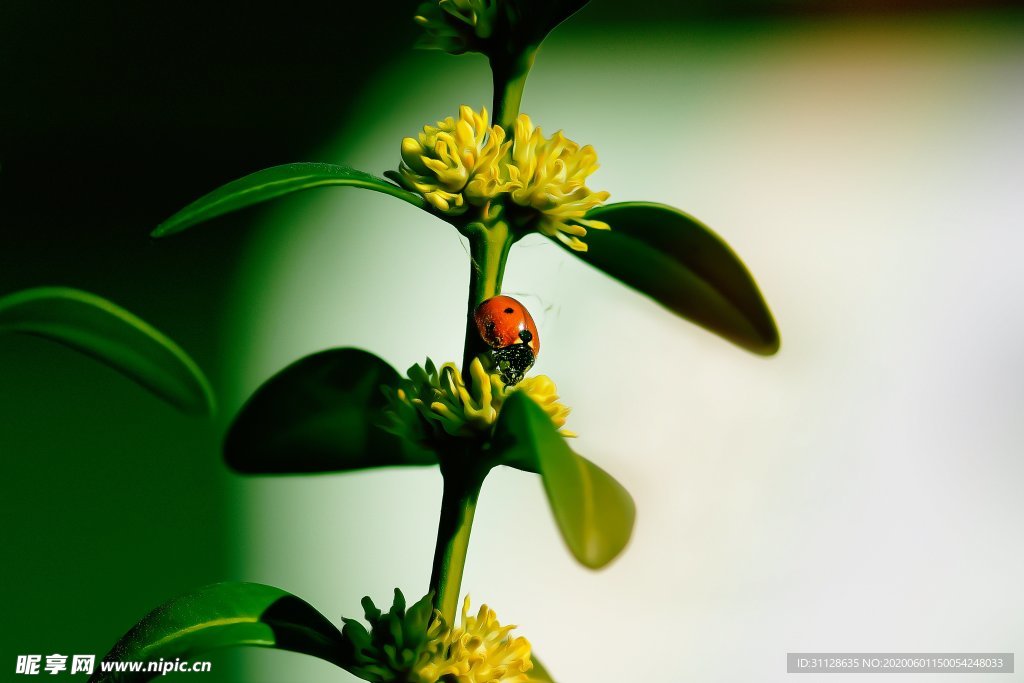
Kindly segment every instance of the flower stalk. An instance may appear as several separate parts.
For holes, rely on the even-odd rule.
[[[454,623],[478,496],[484,479],[490,468],[480,466],[478,454],[468,451],[465,460],[461,459],[441,463],[444,486],[430,589],[434,595],[434,606],[449,625]]]
[[[469,452],[465,458],[456,457],[442,463],[441,472],[445,482],[430,587],[435,596],[435,606],[449,624],[454,623],[478,494],[489,468],[481,465],[483,459],[479,453]],[[479,303],[500,293],[505,266],[513,240],[511,229],[505,221],[499,219],[488,225],[474,222],[465,229],[470,243],[471,264],[463,366],[465,382],[472,383],[469,374],[472,359],[482,350],[473,319],[473,312]]]
[[[498,58],[492,57],[490,63],[493,79],[493,120],[510,133],[520,110],[526,80],[535,60],[537,48],[529,48],[515,58],[502,57]]]
[[[430,587],[435,597],[435,607],[449,624],[454,624],[478,494],[489,467],[479,464],[484,458],[476,458],[476,462],[457,458],[441,465],[444,488]],[[503,215],[504,207],[497,204],[483,207],[484,221],[471,223],[462,228],[470,243],[471,269],[468,296],[462,372],[467,386],[471,383],[470,369],[473,359],[485,349],[475,328],[474,311],[480,303],[500,293],[506,262],[515,237],[509,224]],[[535,58],[536,48],[531,48],[513,59],[490,59],[494,87],[493,108],[494,120],[510,134],[518,117],[526,80]]]
[[[491,224],[474,223],[466,228],[470,246],[471,267],[467,307],[465,338],[462,371],[465,382],[470,385],[469,368],[474,357],[485,350],[477,332],[473,318],[474,311],[479,304],[487,299],[500,294],[505,266],[514,238],[510,227],[506,221],[500,219]]]

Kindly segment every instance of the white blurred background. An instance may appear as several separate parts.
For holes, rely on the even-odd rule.
[[[596,147],[603,165],[590,185],[612,191],[612,201],[653,200],[679,206],[718,230],[750,267],[775,315],[784,341],[777,358],[756,358],[675,317],[540,238],[524,239],[511,254],[504,287],[536,316],[545,349],[535,370],[552,376],[569,406],[578,450],[621,480],[637,500],[638,520],[631,546],[612,566],[595,574],[576,565],[561,543],[536,476],[497,470],[484,485],[463,589],[521,628],[558,681],[775,681],[784,679],[788,651],[1024,651],[1024,550],[1022,544],[1024,457],[1024,221],[1020,214],[1024,173],[1024,45],[1019,27],[962,19],[833,20],[706,28],[621,26],[586,34],[556,32],[541,51],[523,106],[539,125]],[[459,358],[469,262],[455,230],[398,201],[352,190],[325,190],[288,200],[259,230],[242,266],[237,301],[257,302],[224,325],[243,336],[235,407],[264,379],[301,356],[332,346],[358,346],[374,351],[402,370],[428,355],[440,362]],[[280,585],[312,602],[332,618],[361,615],[361,595],[385,602],[396,585],[415,599],[426,590],[440,498],[440,474],[427,468],[308,478],[243,479],[238,482],[240,570],[244,578]],[[489,78],[483,60],[414,52],[359,100],[357,122],[318,157],[377,172],[396,166],[400,139],[465,104],[489,105]],[[355,680],[322,663],[297,655],[263,652],[251,656],[253,681]]]

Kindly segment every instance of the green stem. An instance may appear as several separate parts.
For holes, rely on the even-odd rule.
[[[494,119],[509,133],[519,113],[526,80],[535,58],[537,48],[531,48],[514,59],[491,59],[491,65],[494,89],[493,112]]]
[[[449,625],[454,624],[477,499],[488,468],[480,466],[480,454],[471,450],[462,454],[452,454],[441,460],[444,489],[430,587],[434,594],[434,605]],[[471,267],[462,373],[468,386],[471,382],[469,368],[473,358],[486,349],[476,329],[473,313],[480,303],[500,293],[506,261],[514,239],[508,223],[501,218],[492,222],[485,218],[485,222],[472,223],[463,230],[470,242]],[[530,49],[515,60],[491,61],[494,80],[494,119],[509,132],[518,115],[526,79],[533,62],[536,49]]]
[[[475,509],[479,493],[486,471],[467,463],[457,461],[450,468],[441,467],[444,478],[444,488],[430,588],[434,593],[434,604],[449,625],[453,625],[458,604]],[[470,453],[471,458],[477,454]]]
[[[435,595],[434,604],[449,624],[453,623],[459,597],[477,498],[487,470],[479,465],[482,459],[479,453],[472,449],[464,454],[452,454],[441,462],[441,469],[444,480],[444,490],[430,586]],[[477,222],[467,229],[471,255],[471,272],[467,310],[467,324],[463,364],[463,373],[467,383],[471,381],[469,377],[469,366],[473,359],[481,350],[482,342],[476,329],[473,314],[479,303],[500,293],[505,264],[513,241],[511,230],[506,222],[499,220],[489,225]]]
[[[513,242],[513,237],[507,222],[499,221],[486,228],[481,224],[476,224],[476,230],[469,233],[471,268],[462,372],[468,386],[469,380],[469,366],[475,356],[485,349],[476,328],[473,313],[480,303],[500,293],[506,261]]]

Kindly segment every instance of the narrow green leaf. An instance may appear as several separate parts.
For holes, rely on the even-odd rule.
[[[152,611],[125,634],[105,657],[103,662],[146,662],[173,661],[177,658],[187,661],[202,660],[204,654],[230,646],[250,646],[280,649],[312,655],[342,667],[341,650],[341,633],[330,621],[306,602],[281,589],[256,583],[222,583],[209,586],[169,601]],[[140,683],[160,676],[161,672],[104,672],[98,664],[88,683]]]
[[[49,339],[66,345],[91,356],[119,371],[186,413],[201,415],[213,414],[214,406],[213,394],[208,382],[196,363],[176,344],[160,332],[129,312],[98,296],[77,289],[48,287],[24,290],[0,298],[0,332],[19,332]]]
[[[761,355],[773,355],[780,346],[779,334],[771,313],[753,278],[739,258],[719,236],[688,214],[666,205],[642,202],[626,202],[599,207],[587,213],[587,218],[606,222],[612,227],[611,231],[589,230],[585,239],[589,251],[572,253],[606,273],[656,300],[671,311],[748,350]]]
[[[540,474],[555,519],[568,548],[580,563],[594,569],[605,566],[623,550],[631,535],[635,519],[635,505],[629,493],[612,477],[593,463],[572,451],[544,411],[523,392],[516,391],[508,398],[502,407],[495,429],[494,444],[504,464]]]
[[[177,233],[204,221],[288,194],[316,187],[335,186],[351,186],[375,191],[397,197],[420,208],[426,209],[426,203],[420,195],[408,191],[379,177],[342,165],[322,163],[291,163],[261,170],[229,183],[196,200],[159,225],[152,233],[152,237],[163,237]]]
[[[433,455],[384,430],[386,401],[380,386],[397,386],[398,373],[377,356],[358,349],[342,348],[324,351],[299,360],[264,383],[243,407],[230,429],[224,447],[226,462],[236,471],[252,474],[278,474],[334,472],[393,465],[425,465],[437,463]]]

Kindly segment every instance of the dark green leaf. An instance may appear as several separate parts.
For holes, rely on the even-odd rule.
[[[590,0],[513,0],[506,3],[512,25],[519,27],[517,33],[522,34],[524,42],[528,45],[538,45],[554,28],[574,14],[587,4]]]
[[[394,196],[421,208],[426,208],[426,203],[420,195],[408,191],[383,179],[346,166],[323,163],[293,163],[273,167],[259,171],[229,183],[200,198],[166,220],[153,231],[152,237],[162,237],[174,234],[212,218],[288,194],[316,187],[333,186],[351,186],[380,192]]]
[[[502,407],[495,430],[494,444],[504,464],[541,474],[550,505],[565,542],[578,561],[589,568],[604,567],[623,550],[630,537],[635,519],[635,506],[629,493],[612,477],[594,464],[572,451],[547,414],[523,392],[518,391],[511,394]]]
[[[131,629],[104,658],[104,662],[141,662],[185,660],[201,660],[203,655],[222,648],[241,645],[281,649],[308,654],[341,666],[341,633],[331,622],[306,602],[278,588],[254,583],[223,583],[210,586],[172,600],[155,609]],[[88,683],[139,683],[159,676],[160,672],[104,672],[98,664]]]
[[[380,386],[397,386],[398,374],[387,363],[374,355],[358,349],[342,348],[321,352],[297,361],[264,383],[243,407],[229,431],[224,449],[227,462],[234,470],[252,474],[333,472],[392,465],[425,465],[437,462],[432,455],[415,447],[407,441],[384,430],[386,401]]]
[[[192,414],[210,415],[214,408],[213,395],[205,376],[192,359],[170,339],[131,313],[96,295],[70,288],[38,288],[17,292],[0,298],[0,332],[19,332],[54,340],[89,355],[114,368],[185,412]]]
[[[672,207],[654,203],[628,202],[598,207],[587,214],[587,218],[606,222],[612,227],[611,231],[589,230],[585,239],[589,251],[572,253],[615,278],[649,296],[670,310],[744,348],[758,354],[771,355],[777,351],[780,343],[778,331],[770,311],[755,282],[743,263],[721,238],[694,218]]]

